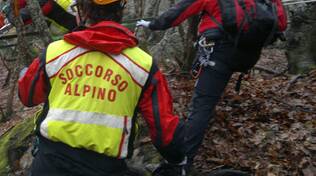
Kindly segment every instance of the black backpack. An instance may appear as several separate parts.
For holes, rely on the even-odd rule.
[[[244,73],[246,73],[256,64],[260,57],[261,51],[263,47],[274,42],[278,38],[285,41],[283,34],[287,26],[287,15],[281,0],[218,0],[221,12],[222,24],[220,24],[211,14],[210,16],[213,21],[217,24],[219,28],[228,38],[234,42],[235,48],[235,52],[231,53],[233,54],[232,61],[230,61],[230,66],[233,71],[243,72],[238,79],[236,86],[236,91],[239,91],[241,83]]]
[[[219,27],[222,31],[233,39],[236,45],[240,47],[261,47],[266,45],[272,43],[276,37],[286,29],[287,25],[287,18],[285,10],[282,4],[281,0],[218,0],[221,12],[222,24],[220,24],[212,15],[211,18]]]

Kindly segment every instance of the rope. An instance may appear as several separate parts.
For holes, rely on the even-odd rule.
[[[311,3],[316,2],[316,0],[283,0],[282,3],[283,1],[283,5],[288,6],[289,5],[302,4],[305,3],[303,4],[307,3]]]

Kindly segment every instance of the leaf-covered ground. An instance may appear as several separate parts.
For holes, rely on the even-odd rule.
[[[195,167],[202,172],[206,172],[215,168],[222,167],[232,167],[247,170],[259,176],[264,175],[272,176],[287,175],[297,175],[312,176],[316,175],[316,70],[304,75],[297,75],[293,76],[282,74],[286,68],[286,61],[282,52],[277,50],[268,50],[263,53],[263,57],[251,75],[243,80],[240,94],[236,93],[234,89],[238,75],[234,75],[227,88],[222,100],[217,106],[213,124],[210,123],[204,142],[196,158]],[[175,78],[173,76],[169,78],[175,100],[175,110],[183,117],[187,117],[187,106],[190,100],[194,83],[191,79],[181,76]]]

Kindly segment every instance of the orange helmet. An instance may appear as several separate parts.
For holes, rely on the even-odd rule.
[[[128,0],[93,0],[93,2],[99,5],[106,5],[114,2],[121,1],[124,3],[128,2],[126,1]]]

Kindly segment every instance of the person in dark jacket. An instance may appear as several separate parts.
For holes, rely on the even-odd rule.
[[[149,55],[137,47],[138,42],[133,33],[119,23],[122,18],[122,12],[125,6],[126,0],[78,0],[78,5],[80,24],[85,24],[85,29],[66,34],[63,40],[56,41],[50,44],[39,58],[36,58],[26,71],[21,73],[18,86],[20,100],[26,106],[31,107],[44,103],[43,111],[37,121],[36,133],[39,140],[38,151],[32,164],[31,176],[60,176],[64,175],[89,176],[116,176],[127,175],[128,169],[124,160],[132,156],[133,146],[136,132],[135,121],[139,111],[148,125],[152,142],[169,164],[180,165],[185,159],[181,149],[183,140],[184,124],[177,116],[173,114],[172,100],[165,77]],[[182,174],[183,170],[180,168],[167,174],[159,174],[165,176],[174,176]]]
[[[240,59],[250,58],[259,58],[261,52],[261,48],[253,48],[252,50],[239,48],[236,50],[233,42],[219,29],[219,25],[216,23],[222,23],[220,7],[219,6],[218,1],[206,0],[182,0],[154,20],[150,21],[141,20],[137,22],[137,26],[143,26],[153,30],[164,30],[179,25],[185,20],[194,15],[201,15],[198,31],[199,38],[198,47],[197,61],[194,66],[195,72],[198,79],[195,86],[192,100],[191,101],[189,110],[190,110],[186,125],[187,125],[185,139],[185,151],[188,158],[188,167],[191,167],[194,158],[202,142],[205,131],[212,116],[214,109],[220,98],[226,86],[232,75],[241,65]]]

